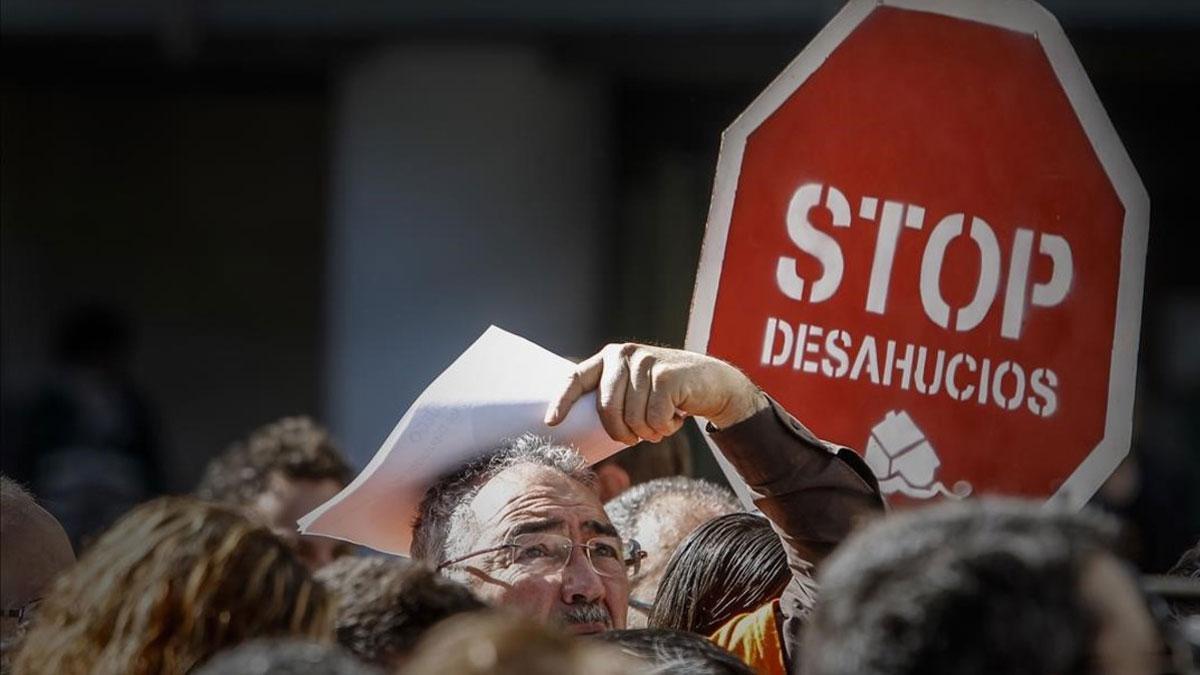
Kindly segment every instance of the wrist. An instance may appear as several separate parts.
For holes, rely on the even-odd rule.
[[[737,388],[728,398],[724,407],[715,414],[708,418],[708,422],[718,429],[726,429],[749,418],[758,412],[769,407],[769,401],[765,394],[738,370],[739,377],[742,381]]]

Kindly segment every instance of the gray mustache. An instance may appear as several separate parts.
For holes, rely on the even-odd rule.
[[[612,626],[611,616],[606,606],[598,603],[568,605],[566,609],[562,614],[562,620],[568,624],[600,623],[606,626]]]

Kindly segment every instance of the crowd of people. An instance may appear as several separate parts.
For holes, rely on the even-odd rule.
[[[1195,671],[1199,547],[1182,553],[1175,590],[1162,597],[1144,594],[1139,579],[1114,551],[1114,524],[1104,516],[1015,499],[981,498],[889,512],[871,471],[853,450],[823,442],[731,365],[707,356],[659,347],[613,344],[580,364],[546,413],[546,425],[557,425],[584,394],[595,391],[600,420],[611,437],[624,443],[665,442],[693,415],[707,420],[709,436],[755,497],[751,512],[726,488],[680,475],[640,476],[610,463],[592,468],[576,451],[531,434],[498,440],[494,449],[428,485],[413,527],[412,557],[379,556],[331,539],[297,534],[296,520],[347,486],[353,474],[329,433],[307,418],[288,418],[266,425],[211,462],[193,496],[163,497],[138,505],[77,554],[59,522],[16,482],[2,479],[3,666],[6,673],[68,675],[91,673],[165,674],[550,673],[802,673],[806,675],[903,675],[919,673],[1141,674]]]

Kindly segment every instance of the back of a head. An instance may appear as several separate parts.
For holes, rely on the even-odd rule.
[[[801,659],[805,675],[911,675],[934,672],[1048,675],[1090,672],[1098,624],[1081,594],[1083,567],[1107,550],[1114,528],[1093,516],[1054,511],[1036,503],[1011,500],[980,500],[942,504],[892,515],[857,532],[826,561],[820,575],[821,595],[805,630]]]
[[[194,675],[382,675],[382,671],[360,661],[345,650],[335,645],[297,640],[255,640],[222,652],[194,671]]]
[[[273,473],[294,480],[333,480],[344,485],[351,479],[351,472],[340,449],[325,430],[306,416],[283,418],[256,429],[243,441],[235,443],[223,453],[210,461],[195,492],[200,499],[239,506],[249,504],[267,489]]]
[[[58,580],[46,597],[14,663],[14,670],[31,675],[118,672],[129,675],[183,673],[219,650],[250,638],[291,635],[319,639],[331,637],[333,607],[326,593],[287,546],[264,527],[254,524],[234,510],[187,498],[161,498],[137,507],[105,532],[73,568]]]
[[[647,555],[638,573],[630,577],[631,597],[636,601],[653,603],[669,560],[684,540],[697,528],[710,519],[742,510],[734,494],[728,489],[706,481],[682,476],[673,476],[653,480],[630,488],[605,504],[605,510],[613,524],[624,538],[637,540]],[[636,621],[639,615],[631,614],[631,621]],[[633,623],[640,628],[645,623]]]
[[[598,635],[597,639],[617,645],[625,652],[642,660],[650,667],[649,673],[668,675],[752,675],[753,670],[734,655],[719,647],[706,638],[690,632],[658,628],[611,631]]]
[[[437,625],[425,637],[403,671],[407,675],[441,675],[445,673],[505,675],[613,675],[645,672],[641,664],[614,647],[594,641],[576,638],[527,618],[498,611],[483,611],[459,615]]]
[[[691,533],[668,562],[649,619],[650,627],[677,629],[708,636],[737,615],[754,610],[780,596],[792,578],[782,544],[766,518],[749,513],[733,513],[710,520]]]
[[[458,613],[480,609],[484,606],[466,587],[420,564],[379,557],[347,557],[333,562],[318,572],[316,578],[333,594],[337,608],[336,631],[338,642],[364,661],[389,668],[399,665],[412,651],[421,637],[435,624]]]

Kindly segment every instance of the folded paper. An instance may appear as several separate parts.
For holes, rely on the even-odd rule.
[[[298,521],[300,533],[340,539],[391,554],[408,555],[412,539],[412,525],[425,490],[442,475],[497,448],[505,440],[529,432],[575,448],[591,463],[599,461],[627,446],[608,437],[599,420],[593,392],[577,401],[563,422],[552,428],[542,422],[548,406],[561,391],[575,364],[527,340],[492,326],[429,385],[402,417],[368,465],[343,491]]]

